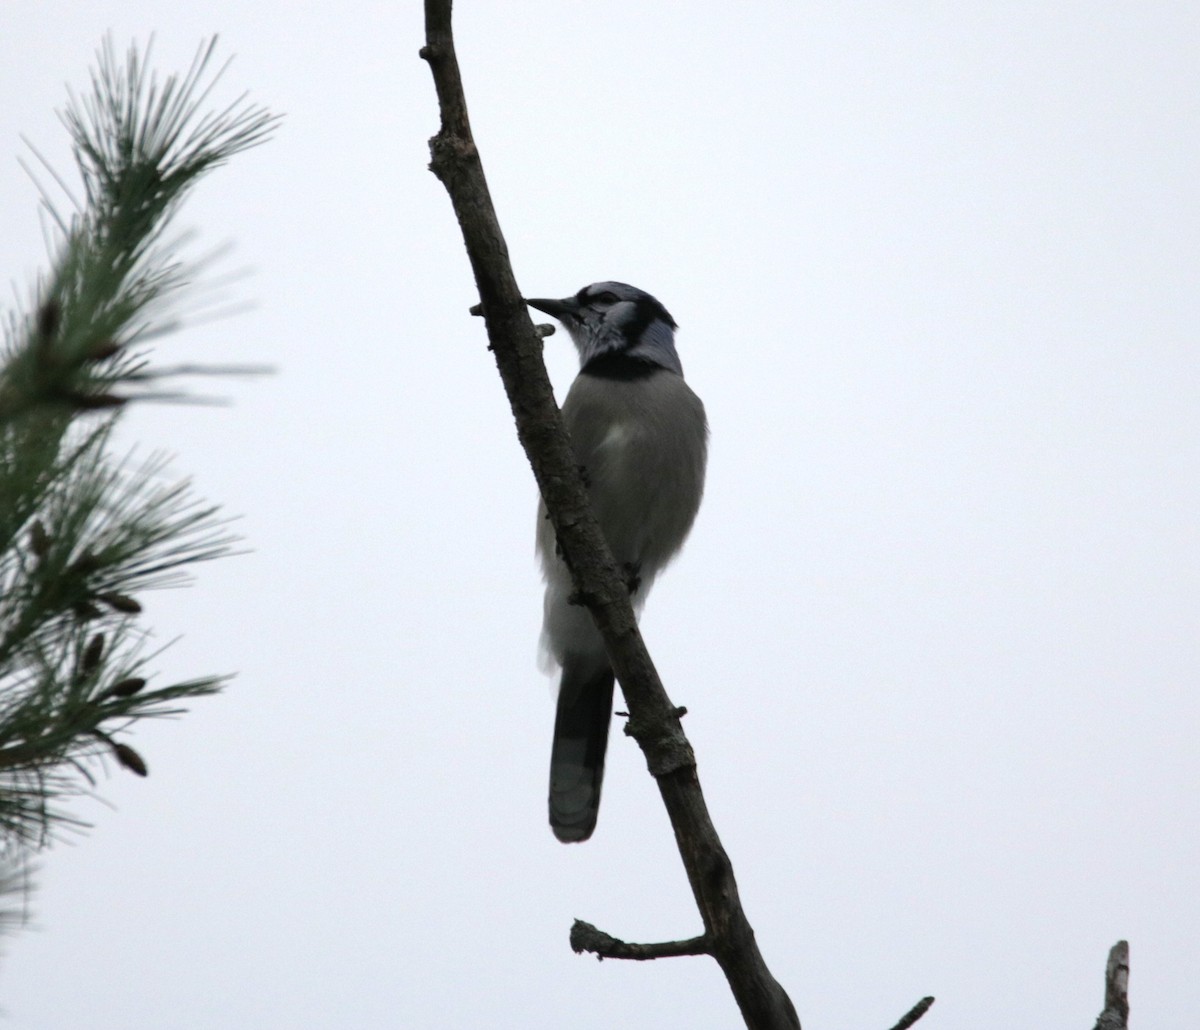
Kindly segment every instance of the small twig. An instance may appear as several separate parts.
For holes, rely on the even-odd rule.
[[[907,1012],[891,1030],[907,1030],[914,1024],[925,1014],[935,1001],[934,996],[928,996],[923,998]]]
[[[1128,1000],[1129,958],[1129,943],[1123,940],[1116,943],[1110,951],[1106,967],[1105,986],[1105,1007],[1095,1023],[1095,1030],[1126,1030],[1130,1008]]]
[[[539,338],[545,338],[554,335],[557,330],[553,324],[545,323],[535,323],[534,328],[535,332]],[[475,317],[485,317],[482,303],[473,304],[469,309],[469,314]]]
[[[593,925],[581,920],[575,920],[570,932],[570,945],[576,953],[590,952],[596,954],[598,959],[611,958],[643,961],[671,957],[706,955],[711,954],[710,940],[704,935],[686,940],[643,944],[622,941],[600,930]]]

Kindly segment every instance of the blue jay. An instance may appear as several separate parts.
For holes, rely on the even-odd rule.
[[[581,368],[563,404],[562,413],[578,464],[583,467],[594,511],[615,559],[628,578],[632,600],[638,613],[655,578],[681,549],[701,502],[706,467],[708,430],[703,405],[684,380],[674,341],[675,322],[660,301],[640,289],[618,282],[598,282],[565,299],[529,299],[527,304],[560,320],[579,352]],[[549,822],[559,841],[578,842],[590,838],[596,823],[613,702],[614,676],[602,640],[586,607],[570,603],[574,588],[543,504],[538,509],[537,547],[546,581],[542,650],[548,670],[561,669],[550,771]]]

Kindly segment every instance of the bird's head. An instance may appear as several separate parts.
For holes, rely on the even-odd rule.
[[[624,283],[605,281],[585,286],[574,295],[563,299],[526,299],[528,305],[559,320],[570,335],[579,353],[581,366],[585,370],[594,359],[620,357],[661,367],[682,375],[682,369],[674,344],[675,321],[660,302],[649,293]]]

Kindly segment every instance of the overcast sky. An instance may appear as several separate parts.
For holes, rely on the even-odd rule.
[[[690,543],[649,599],[644,634],[698,752],[701,777],[764,954],[810,1030],[883,1030],[925,993],[939,999],[921,1027],[1090,1027],[1101,1005],[1108,947],[1129,938],[1136,1025],[1184,1028],[1200,1008],[1199,674],[1200,670],[1200,202],[1200,19],[1187,3],[609,4],[460,2],[456,26],[473,124],[522,290],[559,297],[597,279],[624,279],[657,294],[680,323],[679,351],[713,426],[707,496]],[[100,39],[156,41],[156,66],[175,71],[213,31],[235,58],[218,98],[242,91],[288,117],[276,140],[206,179],[178,223],[198,233],[193,254],[232,241],[218,271],[252,270],[229,291],[254,309],[165,339],[160,360],[274,363],[271,380],[221,384],[228,408],[138,408],[125,419],[122,444],[172,451],[201,494],[235,513],[252,553],[203,568],[193,589],[146,597],[146,621],[168,649],[157,681],[236,671],[235,684],[179,721],[140,726],[132,740],[152,769],[147,781],[116,771],[72,810],[95,828],[42,856],[31,929],[7,940],[0,968],[0,1011],[13,1030],[738,1026],[738,1013],[715,963],[701,958],[628,965],[572,955],[566,933],[577,916],[629,940],[676,939],[701,931],[666,819],[636,746],[614,733],[599,828],[585,846],[558,845],[544,818],[553,696],[535,664],[541,590],[532,549],[535,489],[477,319],[470,271],[443,187],[425,170],[437,116],[417,4],[4,0],[0,73],[0,270],[21,291],[45,262],[35,188],[17,164],[23,134],[64,173],[70,157],[54,111],[86,81]],[[552,376],[565,391],[576,362],[563,333],[546,344]]]

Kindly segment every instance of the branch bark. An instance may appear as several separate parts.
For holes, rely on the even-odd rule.
[[[930,995],[921,1000],[893,1026],[891,1030],[908,1030],[927,1012],[936,999]]]
[[[593,514],[561,420],[541,355],[541,345],[516,282],[472,134],[452,35],[451,0],[425,0],[426,42],[420,54],[430,65],[440,106],[441,130],[430,140],[431,167],[448,191],[465,243],[479,292],[489,340],[517,425],[518,435],[528,457],[580,597],[586,602],[604,639],[630,714],[626,730],[639,743],[664,801],[704,927],[703,941],[724,972],[747,1026],[755,1030],[799,1030],[800,1023],[790,999],[768,970],[740,902],[732,866],[712,823],[700,788],[694,755],[642,639],[624,585]]]
[[[1129,943],[1123,940],[1116,943],[1110,951],[1106,967],[1105,988],[1105,1007],[1097,1020],[1094,1030],[1126,1030],[1130,1008],[1128,1000],[1129,956]]]
[[[641,944],[622,941],[600,930],[591,924],[577,919],[570,930],[570,944],[575,953],[592,952],[598,959],[617,958],[641,961],[667,957],[706,955],[711,953],[710,943],[704,935],[689,940]]]

